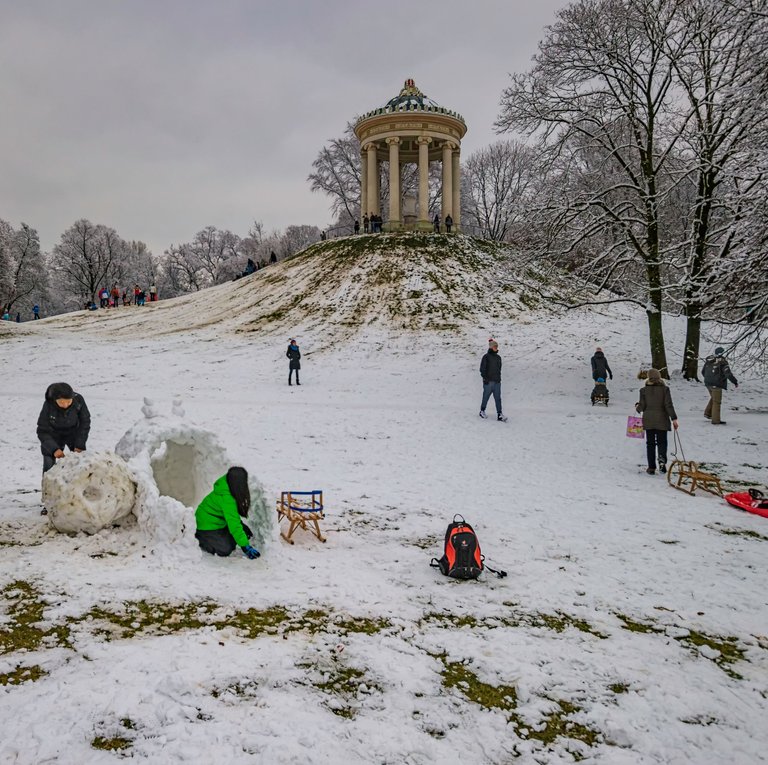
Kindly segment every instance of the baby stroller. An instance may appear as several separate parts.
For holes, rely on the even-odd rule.
[[[609,399],[609,393],[604,378],[598,377],[591,394],[591,402],[593,406],[597,403],[601,403],[608,407]]]

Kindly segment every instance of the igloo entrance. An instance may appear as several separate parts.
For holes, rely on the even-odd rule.
[[[195,508],[205,495],[206,491],[201,492],[196,485],[196,477],[201,474],[201,464],[200,456],[193,445],[171,441],[165,441],[154,452],[151,457],[151,469],[160,495],[171,497],[188,507]]]

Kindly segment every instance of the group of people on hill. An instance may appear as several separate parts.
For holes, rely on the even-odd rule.
[[[98,295],[100,302],[98,308],[93,300],[87,301],[83,307],[87,310],[97,310],[100,308],[115,308],[121,305],[126,306],[133,304],[139,306],[144,306],[148,300],[155,303],[158,299],[158,291],[155,284],[151,284],[147,292],[136,283],[132,289],[128,288],[120,289],[115,282],[110,290],[105,287],[100,289]]]
[[[12,305],[8,305],[3,308],[2,315],[2,320],[7,321],[14,321],[11,311]],[[40,320],[40,309],[39,305],[35,304],[32,309],[33,319],[36,320]],[[15,317],[15,322],[20,324],[22,320],[20,311],[17,311]]]
[[[383,220],[380,215],[373,213],[370,214],[366,213],[363,218],[363,233],[380,233],[382,230]],[[440,233],[441,227],[441,220],[439,214],[436,213],[432,221],[435,233]],[[453,220],[450,214],[446,215],[444,223],[446,232],[451,233],[453,225]],[[360,233],[360,221],[356,218],[353,223],[353,231],[356,235]],[[325,240],[325,231],[320,239]]]
[[[254,261],[253,258],[248,258],[245,269],[239,274],[235,276],[234,280],[250,275],[261,269],[266,267],[268,263],[273,265],[277,262],[277,254],[272,250],[268,262],[263,260],[259,261]]]

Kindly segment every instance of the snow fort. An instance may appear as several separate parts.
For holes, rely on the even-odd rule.
[[[52,524],[60,531],[94,533],[134,515],[141,530],[154,541],[167,543],[183,541],[196,547],[194,509],[212,489],[214,481],[235,464],[214,434],[191,423],[186,419],[180,401],[175,400],[170,415],[162,415],[151,400],[144,399],[143,418],[125,433],[115,448],[116,454],[83,453],[62,459],[45,475],[44,486],[50,487],[46,497]],[[246,521],[254,534],[253,544],[261,551],[277,534],[273,511],[269,512],[261,483],[249,471],[250,509]],[[73,480],[77,466],[88,467],[79,472],[77,481]]]

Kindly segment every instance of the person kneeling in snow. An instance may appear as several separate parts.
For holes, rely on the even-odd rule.
[[[215,481],[212,492],[205,497],[196,510],[195,514],[197,530],[195,535],[201,548],[208,553],[224,557],[229,556],[238,545],[250,560],[260,557],[258,550],[250,545],[249,540],[253,535],[247,525],[240,520],[246,517],[251,504],[247,471],[241,467],[231,467],[226,474]]]
[[[90,413],[83,397],[74,391],[70,385],[62,382],[52,384],[46,389],[45,400],[37,422],[37,435],[41,443],[41,451],[43,455],[43,473],[54,467],[57,459],[64,457],[64,446],[75,452],[85,451],[91,423]]]

